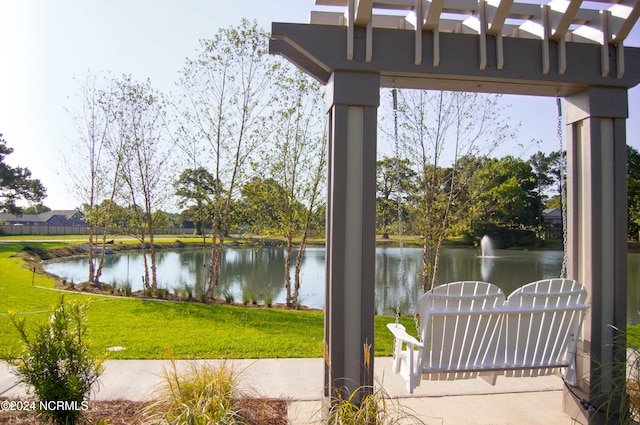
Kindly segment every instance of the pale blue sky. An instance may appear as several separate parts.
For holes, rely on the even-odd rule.
[[[15,151],[9,158],[9,164],[29,167],[35,177],[41,179],[48,190],[47,206],[54,208],[73,208],[79,205],[56,173],[65,146],[75,135],[71,120],[64,107],[74,108],[70,100],[78,86],[74,79],[83,79],[89,69],[93,72],[108,71],[114,75],[129,74],[140,81],[149,77],[155,87],[165,92],[171,91],[186,57],[193,57],[200,38],[211,38],[220,28],[237,25],[243,17],[256,21],[268,31],[272,21],[308,23],[309,13],[314,7],[314,0],[153,0],[0,0],[0,132]],[[526,159],[539,148],[533,147],[523,152],[522,147],[532,140],[543,140],[542,150],[549,151],[557,149],[555,100],[547,98],[506,96],[504,102],[510,104],[509,119],[522,123],[517,140],[502,149],[499,154],[516,154]],[[629,143],[640,150],[640,88],[630,90],[630,117],[627,123]],[[625,45],[640,47],[640,28],[637,24]],[[383,150],[385,142],[380,140],[380,146]]]

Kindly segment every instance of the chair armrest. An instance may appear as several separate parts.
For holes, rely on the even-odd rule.
[[[395,338],[405,343],[417,348],[423,348],[423,344],[414,337],[408,334],[404,326],[399,324],[389,323],[387,327],[391,332]]]

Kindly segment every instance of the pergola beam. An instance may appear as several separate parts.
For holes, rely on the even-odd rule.
[[[381,85],[391,87],[413,87],[441,89],[446,85],[451,90],[458,90],[548,96],[567,96],[591,86],[632,87],[640,82],[640,73],[625,73],[620,79],[610,75],[603,77],[601,70],[601,46],[593,44],[566,42],[566,57],[573,60],[579,58],[579,65],[568,66],[565,73],[558,72],[558,44],[550,43],[550,71],[544,75],[538,56],[531,53],[540,49],[540,40],[508,37],[503,38],[503,69],[497,67],[498,58],[495,47],[487,45],[487,67],[483,70],[479,69],[477,60],[480,56],[477,35],[439,32],[439,63],[434,65],[433,61],[424,61],[416,66],[414,53],[415,31],[374,28],[370,32],[373,40],[371,62],[364,61],[366,55],[364,42],[358,45],[355,56],[362,57],[362,61],[352,60],[336,55],[332,46],[347,44],[347,28],[338,26],[273,23],[272,28],[272,51],[283,55],[325,84],[332,71],[380,72]],[[627,68],[640,69],[640,48],[625,47],[623,51]],[[421,33],[423,46],[433,45],[434,33],[426,31]],[[617,58],[611,58],[614,67]]]

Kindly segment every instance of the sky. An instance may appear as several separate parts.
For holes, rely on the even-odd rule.
[[[256,21],[263,29],[269,30],[272,22],[309,23],[309,11],[315,9],[313,0],[153,0],[0,0],[0,132],[14,151],[5,161],[11,165],[26,167],[45,185],[48,195],[43,204],[54,209],[73,209],[81,203],[70,195],[62,167],[65,148],[76,135],[71,116],[66,109],[74,110],[74,94],[89,71],[94,75],[106,70],[115,76],[127,74],[140,81],[150,79],[154,87],[165,92],[171,91],[187,57],[194,57],[200,40],[213,37],[219,29],[238,25],[243,17]],[[527,159],[538,150],[549,152],[559,149],[555,99],[525,96],[504,96],[502,100],[507,107],[507,119],[520,125],[517,138],[497,152],[499,156],[510,154]],[[640,87],[629,90],[629,118],[627,122],[627,142],[640,151]],[[625,45],[640,47],[640,24],[636,24]],[[393,150],[380,139],[378,151]],[[530,142],[540,140],[541,144]]]

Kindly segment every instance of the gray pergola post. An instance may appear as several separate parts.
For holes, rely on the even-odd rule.
[[[626,328],[627,258],[627,152],[625,130],[625,120],[628,115],[627,89],[592,87],[567,98],[567,191],[569,276],[583,283],[588,290],[590,307],[583,326],[583,339],[578,349],[578,367],[579,387],[585,399],[597,404],[608,401],[602,399],[610,394],[615,380],[625,376],[626,340],[624,332]],[[575,398],[565,392],[564,404],[566,413],[573,416],[579,411],[580,423],[605,423],[604,415],[596,415],[579,406]]]
[[[343,72],[333,72],[327,86],[329,135],[327,227],[325,327],[326,360],[325,381],[325,396],[334,396],[334,391],[339,390],[345,398],[358,389],[365,389],[356,399],[367,393],[373,386],[374,301],[375,247],[375,221],[377,108],[379,104],[380,78],[378,74]]]

